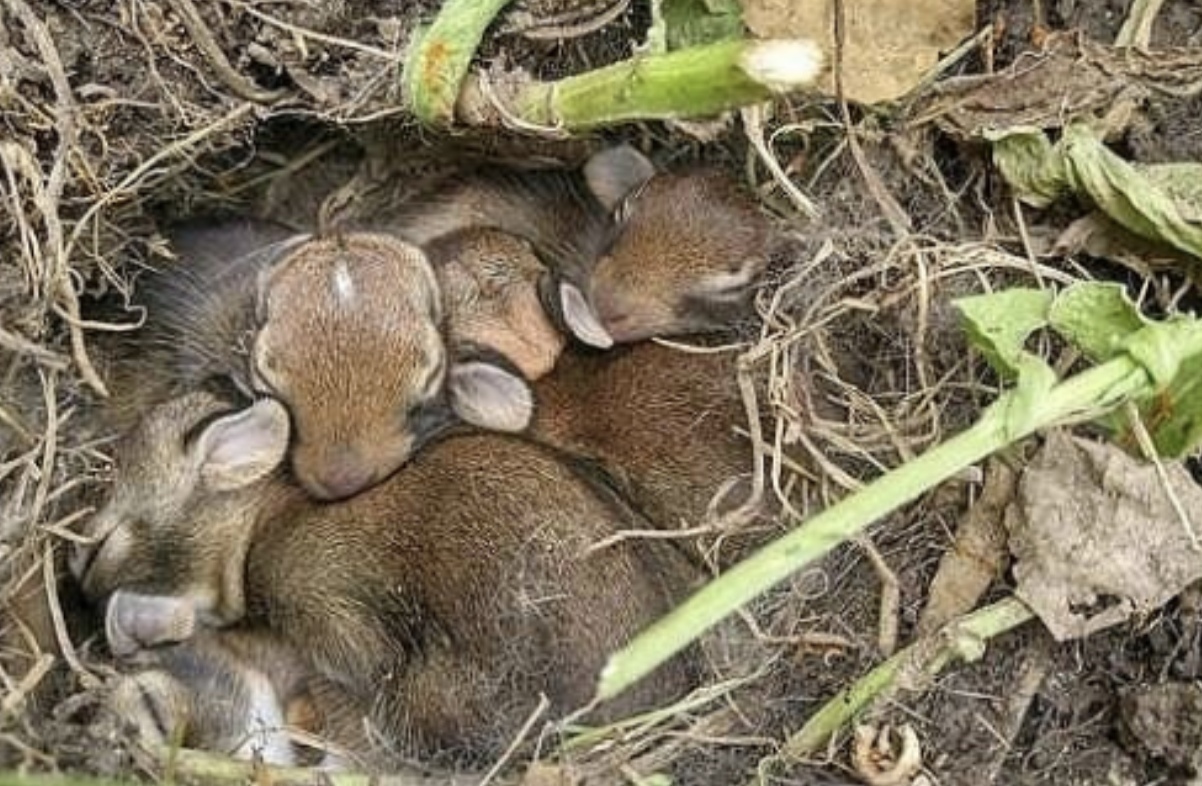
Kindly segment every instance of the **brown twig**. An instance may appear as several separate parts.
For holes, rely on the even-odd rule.
[[[764,133],[764,105],[752,105],[741,110],[744,131],[759,159],[765,166],[774,182],[781,188],[797,210],[808,219],[815,219],[821,215],[821,210],[790,178],[770,149]]]
[[[550,707],[550,702],[545,695],[540,695],[538,704],[531,712],[506,749],[479,781],[479,786],[489,786],[512,758],[525,740],[531,733],[535,725],[546,713]]]
[[[58,580],[55,566],[53,545],[47,541],[42,554],[43,580],[52,621],[57,642],[65,660],[85,688],[97,687],[99,681],[79,660],[67,629],[58,592]]]
[[[28,697],[51,669],[55,661],[54,656],[48,653],[42,653],[17,684],[13,686],[7,692],[0,704],[0,720],[8,718],[22,706]]]
[[[326,34],[286,22],[262,12],[247,2],[234,2],[237,7],[257,19],[301,38],[307,38],[324,43],[349,49],[393,63],[399,62],[403,57],[402,52],[391,52],[367,45],[357,41]]]
[[[692,538],[707,534],[714,530],[713,526],[705,525],[674,530],[652,529],[635,529],[621,530],[589,545],[583,554],[586,556],[630,540],[640,539],[653,540],[667,540]]]
[[[517,33],[530,40],[560,40],[580,37],[598,31],[618,18],[629,8],[630,0],[617,0],[612,5],[584,21],[577,21],[581,15],[574,10],[538,19],[531,18],[528,22],[524,20],[520,24],[507,26],[501,33],[510,34]]]
[[[859,141],[856,128],[853,124],[844,90],[843,75],[843,57],[846,41],[845,10],[843,0],[834,0],[834,29],[835,33],[834,80],[840,114],[850,151],[864,179],[869,191],[878,204],[896,234],[904,235],[912,231],[909,217],[889,192],[879,174],[869,163]]]
[[[1129,15],[1116,36],[1115,45],[1122,47],[1127,46],[1139,48],[1147,48],[1151,41],[1152,27],[1163,5],[1164,0],[1136,0],[1131,4]]]
[[[34,501],[27,515],[27,522],[32,523],[39,521],[47,499],[54,474],[53,470],[57,456],[58,434],[58,413],[56,397],[56,375],[53,371],[49,372],[39,370],[43,395],[43,403],[46,419],[42,440],[40,463],[41,472],[34,494]]]
[[[106,206],[122,197],[131,195],[142,182],[164,162],[177,156],[181,156],[204,140],[237,123],[255,111],[255,104],[245,102],[209,124],[162,148],[129,173],[114,187],[94,201],[75,225],[67,244],[68,257],[91,223]]]
[[[28,340],[18,334],[10,332],[0,326],[0,348],[15,354],[29,356],[51,369],[58,371],[65,369],[70,362],[68,358],[59,353]]]
[[[262,104],[272,104],[289,94],[286,90],[265,90],[256,85],[233,68],[213,36],[212,32],[202,18],[191,0],[167,0],[168,4],[175,10],[193,42],[204,56],[217,76],[237,97],[250,102]]]
[[[82,330],[78,325],[79,303],[69,271],[69,256],[59,215],[59,206],[66,179],[66,168],[77,142],[78,130],[73,92],[54,42],[45,24],[24,0],[4,0],[11,14],[19,20],[35,47],[53,86],[55,95],[55,127],[58,138],[53,164],[44,182],[30,176],[29,181],[35,203],[43,220],[52,266],[49,281],[56,300],[55,312],[67,322],[73,354],[81,376],[90,387],[101,396],[107,395],[107,390],[96,371],[87,352]]]
[[[862,534],[855,538],[855,542],[868,558],[880,583],[878,646],[881,653],[887,657],[896,651],[898,639],[900,598],[899,582],[895,574],[877,549],[868,535]]]

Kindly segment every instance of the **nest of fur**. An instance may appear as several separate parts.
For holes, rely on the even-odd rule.
[[[12,614],[4,614],[0,766],[81,770],[97,774],[162,773],[163,764],[139,749],[100,710],[108,664],[95,638],[80,637],[70,621],[78,609],[60,559],[73,527],[103,499],[110,436],[98,428],[94,412],[106,392],[99,346],[105,333],[135,327],[136,313],[100,323],[85,317],[88,300],[131,291],[140,269],[164,258],[160,222],[200,213],[245,212],[282,220],[315,214],[321,201],[342,186],[389,179],[415,183],[464,152],[579,159],[600,140],[550,141],[494,131],[443,138],[414,128],[402,110],[397,75],[409,31],[434,3],[380,2],[194,4],[192,0],[51,3],[47,0],[0,0],[0,93],[6,107],[0,155],[0,501],[0,579],[5,610],[19,609],[27,594],[48,590],[56,613],[49,622],[61,654],[45,648]],[[1019,283],[1072,279],[1026,256],[1006,198],[994,191],[985,164],[969,149],[949,149],[933,127],[918,125],[888,135],[854,116],[841,120],[834,104],[777,105],[770,152],[824,209],[819,220],[806,221],[766,169],[738,122],[716,129],[717,141],[702,145],[689,130],[656,124],[626,129],[622,135],[669,163],[702,157],[726,163],[797,238],[792,255],[778,264],[759,299],[760,323],[749,327],[741,350],[760,391],[753,404],[771,420],[755,442],[767,492],[821,507],[969,424],[996,391],[956,327],[951,298]],[[747,777],[808,714],[880,658],[879,638],[911,630],[927,584],[969,495],[957,482],[876,527],[869,542],[843,548],[772,594],[732,627],[729,674],[717,663],[709,701],[673,708],[659,719],[574,751],[567,761],[544,766],[582,780],[670,770],[681,783],[728,783]],[[605,27],[562,43],[521,34],[548,9],[532,2],[506,15],[482,56],[523,62],[542,75],[570,72],[627,56],[646,24],[645,9],[634,2]],[[833,777],[837,766],[794,764],[798,777]],[[812,509],[799,509],[782,526],[804,519]],[[911,228],[899,232],[899,209]]]

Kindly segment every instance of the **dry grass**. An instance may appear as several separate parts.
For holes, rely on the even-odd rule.
[[[255,141],[257,129],[323,122],[368,140],[396,129],[395,70],[410,19],[359,20],[306,6],[233,4],[230,18],[205,17],[190,0],[155,5],[123,0],[108,12],[74,11],[39,0],[0,0],[0,92],[12,102],[0,151],[0,396],[0,600],[8,611],[0,661],[0,763],[44,769],[59,765],[156,771],[159,765],[141,753],[94,756],[80,740],[108,668],[68,632],[69,602],[58,594],[63,549],[104,488],[106,436],[95,426],[94,405],[105,393],[103,369],[92,360],[95,336],[136,323],[99,324],[81,316],[82,298],[127,290],[134,272],[158,253],[153,219],[219,205],[261,210],[277,178],[300,177],[338,143],[284,143],[272,150]],[[741,349],[740,366],[761,495],[774,495],[785,507],[788,526],[967,425],[995,391],[955,328],[950,298],[1016,284],[1044,286],[1076,277],[1024,253],[1024,224],[974,202],[981,183],[970,164],[950,186],[938,174],[930,139],[920,134],[916,173],[874,135],[864,134],[844,105],[825,118],[821,107],[781,107],[764,140],[732,139],[733,160],[798,233],[795,256],[783,262],[758,302],[762,324]],[[939,504],[959,511],[959,498],[927,501],[859,547],[838,553],[730,624],[717,678],[688,701],[572,746],[566,760],[577,778],[664,770],[721,772],[727,757],[740,774],[773,750],[782,727],[791,726],[898,638],[899,618],[913,619],[946,534]],[[826,212],[807,222],[798,193],[782,192],[773,175],[811,174],[807,189]],[[89,43],[98,61],[122,53],[140,59],[82,76],[80,47]],[[425,142],[410,133],[390,151],[395,160],[428,158]],[[29,593],[50,595],[51,619],[20,619]],[[804,159],[792,142],[804,126],[827,154]],[[264,52],[231,62],[231,41],[254,41]],[[789,703],[791,670],[809,678],[804,701]],[[287,67],[290,80],[260,78],[273,59]],[[533,144],[516,136],[499,144],[514,150]],[[1000,225],[1008,236],[985,238],[985,227]],[[891,589],[880,601],[871,575]],[[737,515],[717,528],[744,525]]]

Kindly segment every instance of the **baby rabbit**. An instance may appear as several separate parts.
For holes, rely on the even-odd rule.
[[[231,630],[199,630],[183,643],[136,654],[137,671],[117,679],[107,699],[108,708],[135,730],[144,745],[166,745],[181,743],[188,747],[225,753],[246,760],[258,755],[268,764],[289,765],[300,763],[300,754],[289,734],[289,729],[312,733],[327,732],[323,718],[318,717],[311,691],[313,679],[306,664],[290,647],[266,634]],[[127,596],[117,595],[113,603],[127,602]]]
[[[607,472],[640,512],[660,527],[669,529],[703,523],[716,493],[730,481],[747,476],[753,465],[749,440],[735,433],[735,427],[746,425],[746,417],[736,380],[734,356],[726,353],[694,354],[651,343],[640,343],[597,354],[568,350],[560,359],[553,372],[534,384],[535,414],[527,433],[534,439],[596,463]],[[739,503],[747,491],[726,498],[720,509]]]
[[[650,337],[723,330],[751,313],[753,295],[771,256],[783,248],[783,238],[754,204],[719,172],[704,170],[683,174],[659,174],[620,202],[621,229],[589,278],[589,290],[599,312],[589,317],[622,344]],[[536,313],[536,294],[544,295],[544,271],[533,247],[504,232],[473,228],[453,230],[424,246],[442,281],[453,332],[469,331],[468,342],[491,347],[505,355],[531,380],[543,375],[564,343],[548,334],[553,325]],[[554,300],[542,297],[543,310],[554,318]],[[494,323],[501,306],[511,312],[503,321]]]
[[[535,408],[529,436],[600,465],[642,513],[662,528],[703,521],[717,489],[751,470],[751,445],[733,430],[746,419],[731,354],[689,354],[649,343],[596,353],[567,349],[547,318],[535,313],[538,266],[529,251],[504,235],[489,242],[490,233],[457,234],[441,248],[431,248],[432,260],[446,255],[460,271],[450,333],[505,356],[534,384]],[[767,262],[768,250],[779,242],[764,219],[715,174],[658,176],[634,199],[626,230],[597,270],[597,302],[624,302],[620,317],[604,324],[618,336],[675,333],[728,326],[723,322],[749,310],[757,273]],[[697,226],[676,215],[675,207],[688,207],[687,216],[708,213],[718,218]],[[731,260],[743,267],[732,283]],[[712,286],[717,280],[731,283],[726,291]],[[704,242],[694,246],[687,239],[695,234]],[[735,492],[726,507],[743,498]]]
[[[591,157],[580,171],[485,165],[441,183],[430,192],[386,208],[355,223],[371,230],[391,232],[424,248],[433,241],[467,229],[494,229],[527,241],[544,264],[548,279],[543,285],[545,304],[553,318],[582,342],[602,349],[612,345],[612,339],[595,319],[595,306],[589,301],[593,271],[599,259],[610,249],[620,229],[620,206],[655,174],[653,164],[631,146],[622,145],[602,150]]]
[[[620,208],[621,232],[608,252],[601,258],[591,276],[589,295],[605,331],[619,344],[649,338],[729,329],[736,321],[751,314],[752,298],[771,257],[782,247],[782,239],[753,200],[720,171],[698,170],[691,172],[655,175],[642,189],[627,197]]]
[[[346,498],[385,478],[456,417],[498,431],[519,431],[530,418],[530,394],[520,377],[478,360],[454,364],[447,359],[442,332],[443,313],[440,289],[429,262],[419,249],[386,234],[355,233],[320,239],[291,235],[270,223],[237,221],[185,227],[174,233],[182,264],[147,278],[137,293],[148,314],[146,326],[129,337],[117,365],[114,398],[131,416],[182,392],[205,389],[246,398],[267,394],[280,399],[291,414],[296,443],[291,458],[297,480],[314,496],[324,499]]]
[[[300,655],[314,674],[338,687],[358,713],[403,754],[477,762],[499,753],[544,693],[557,714],[588,702],[604,658],[659,615],[693,577],[673,550],[654,544],[622,543],[590,553],[589,547],[621,528],[645,526],[611,494],[548,449],[507,435],[485,434],[454,436],[430,445],[391,478],[341,504],[317,504],[275,473],[287,446],[287,415],[271,398],[234,412],[208,394],[195,393],[167,402],[151,412],[117,449],[118,475],[110,500],[88,525],[96,544],[73,555],[72,567],[88,597],[109,602],[105,629],[116,652],[184,639],[198,627],[236,624],[239,630],[269,632]],[[684,657],[606,709],[613,714],[670,698],[689,686],[690,664]]]
[[[475,228],[456,232],[429,243],[425,249],[438,274],[447,316],[447,335],[451,351],[460,357],[489,351],[510,363],[528,380],[538,379],[550,371],[566,343],[564,335],[549,318],[540,299],[539,287],[547,281],[546,270],[529,243],[521,238],[495,230]]]

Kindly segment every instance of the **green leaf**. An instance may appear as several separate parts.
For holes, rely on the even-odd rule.
[[[1180,457],[1194,450],[1202,440],[1202,324],[1192,318],[1178,317],[1165,322],[1150,323],[1127,339],[1124,345],[1125,352],[1147,372],[1153,383],[1153,392],[1137,399],[1135,404],[1159,454],[1166,457]],[[1129,423],[1116,417],[1108,423],[1117,433],[1116,440],[1129,449],[1134,449],[1135,443],[1128,433]]]
[[[1138,397],[1133,402],[1143,425],[1150,435],[1157,454],[1165,458],[1180,458],[1196,450],[1202,442],[1202,354],[1183,361],[1179,366],[1180,373],[1169,386]],[[1132,429],[1133,425],[1125,410],[1119,410],[1097,421],[1109,431],[1114,442],[1129,452],[1138,454],[1142,452]]]
[[[1122,351],[1124,343],[1134,334],[1148,324],[1122,286],[1115,283],[1084,282],[1068,287],[1055,297],[1048,314],[1050,326],[1095,362],[1105,361]]]
[[[985,139],[993,142],[992,154],[995,164],[1020,200],[1039,208],[1048,206],[1069,189],[1068,174],[1062,157],[1040,129],[1029,127],[1016,127],[1011,129],[984,132]]]
[[[1125,355],[1146,372],[1153,390],[1135,401],[1157,448],[1165,456],[1180,456],[1202,442],[1202,323],[1182,316],[1157,323],[1144,318],[1119,284],[1081,281],[1055,295],[1045,290],[1015,289],[957,300],[970,340],[1005,379],[1014,381],[1014,388],[1003,395],[992,409],[999,427],[1006,436],[1027,433],[1040,419],[1044,399],[1058,380],[1046,362],[1023,347],[1032,332],[1049,325],[1098,364]],[[1129,424],[1117,417],[1103,421],[1128,448],[1135,445],[1125,434]]]
[[[1054,371],[1041,359],[1025,349],[1025,342],[1033,332],[1047,325],[1049,308],[1053,299],[1052,293],[1044,290],[1016,288],[986,295],[961,298],[954,305],[960,310],[970,339],[1002,377],[1015,382],[1015,388],[1001,397],[995,407],[1001,429],[1008,435],[1026,433],[1033,422],[1037,422],[1043,398],[1057,381]]]
[[[1092,130],[1081,124],[1067,126],[1060,144],[1074,190],[1086,195],[1111,218],[1129,230],[1145,238],[1162,241],[1202,259],[1202,226],[1192,223],[1186,216],[1196,212],[1202,178],[1202,167],[1190,168],[1178,166],[1167,169],[1162,167],[1151,177],[1146,168],[1136,167],[1109,150]],[[1174,196],[1190,195],[1179,208]]]
[[[741,6],[737,0],[661,0],[661,13],[666,35],[666,44],[669,51],[726,40],[742,38],[744,30]]]
[[[1193,450],[1202,440],[1202,325],[1195,318],[1177,317],[1157,322],[1146,319],[1136,308],[1120,285],[1089,282],[1072,286],[1059,295],[1051,307],[1049,317],[1053,328],[1080,348],[1094,361],[1101,362],[1123,355],[1136,363],[1147,375],[1151,384],[1149,392],[1135,399],[1134,404],[1159,454],[1166,457],[1179,457]],[[1100,422],[1114,433],[1115,441],[1134,452],[1138,446],[1130,431],[1129,419],[1122,413],[1114,413]]]
[[[971,343],[980,350],[997,372],[1010,380],[1018,377],[1026,358],[1035,358],[1023,348],[1030,334],[1048,324],[1048,311],[1053,299],[1052,293],[1044,290],[1016,288],[1000,292],[958,299],[953,303],[961,313]]]
[[[1097,132],[1083,122],[1066,126],[1060,139],[1054,146],[1040,129],[1025,127],[986,131],[983,136],[993,143],[993,160],[1018,198],[1036,207],[1046,207],[1067,192],[1074,192],[1091,201],[1113,221],[1142,238],[1164,243],[1193,256],[1202,258],[1202,165],[1195,163],[1140,165],[1129,163],[1106,147]]]
[[[1130,336],[1123,343],[1123,350],[1137,362],[1148,373],[1157,389],[1163,390],[1173,385],[1180,375],[1183,362],[1190,358],[1182,353],[1183,342],[1188,343],[1190,334],[1199,332],[1196,321],[1178,318],[1165,322],[1151,323]]]
[[[1167,389],[1162,393],[1141,399],[1137,404],[1145,426],[1152,435],[1153,442],[1159,455],[1174,458],[1183,456],[1193,451],[1202,441],[1202,352],[1187,359],[1178,366],[1179,372]]]
[[[1202,326],[1193,318],[1175,317],[1165,321],[1153,322],[1141,314],[1122,286],[1114,283],[1084,282],[1069,287],[1057,296],[1048,312],[1051,326],[1096,362],[1103,362],[1121,354],[1136,362],[1149,376],[1153,390],[1134,402],[1158,452],[1165,457],[1178,457],[1192,450],[1202,439]],[[1134,451],[1137,446],[1129,432],[1130,424],[1124,415],[1116,413],[1102,422],[1115,433],[1116,442]]]
[[[1202,223],[1202,164],[1191,162],[1171,162],[1159,164],[1150,164],[1143,167],[1143,172],[1152,184],[1164,191],[1172,200],[1184,219],[1192,223]]]

